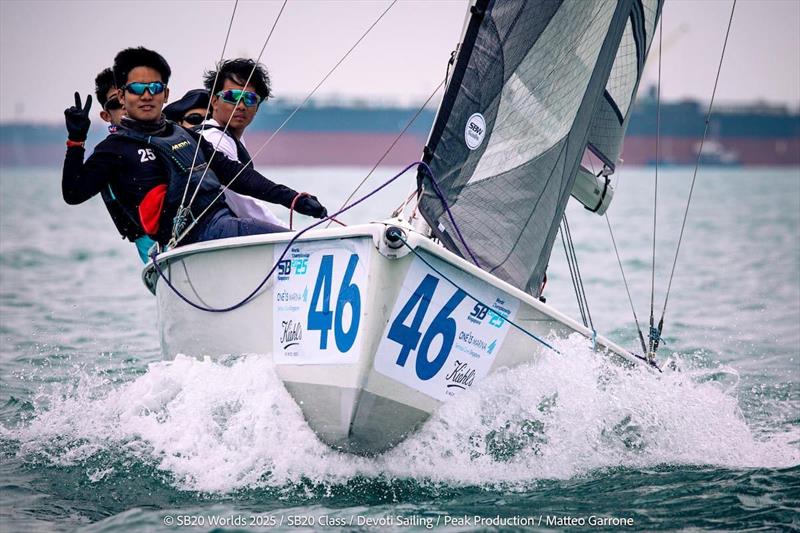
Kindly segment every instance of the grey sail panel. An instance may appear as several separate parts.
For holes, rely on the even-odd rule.
[[[474,256],[479,266],[518,287],[537,294],[588,137],[589,128],[602,97],[632,5],[635,0],[502,1],[478,1],[466,33],[452,76],[424,154],[455,219],[462,241],[425,171],[419,173],[420,210],[435,234],[451,250],[467,258]]]
[[[536,40],[560,5],[560,0],[534,0],[530,2],[502,2],[497,6],[489,0],[478,0],[473,8],[473,13],[483,13],[484,17],[473,15],[466,32],[455,67],[426,146],[426,163],[435,160],[437,182],[448,185],[445,192],[453,204],[460,188],[465,185],[479,161],[484,150],[471,150],[464,142],[464,130],[467,119],[479,109],[487,123],[495,122],[501,92],[510,75],[524,58],[527,49],[517,44],[527,39]],[[426,176],[419,174],[418,181],[421,185]],[[501,24],[495,22],[495,15]]]
[[[593,153],[604,162],[607,167],[613,170],[619,158],[632,104],[643,72],[645,59],[650,46],[663,2],[662,0],[645,0],[634,2],[629,19],[624,30],[605,89],[603,99],[598,107],[590,128],[588,146]]]

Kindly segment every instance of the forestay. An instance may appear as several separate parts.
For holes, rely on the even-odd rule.
[[[479,0],[474,7],[452,75],[424,153],[463,237],[463,243],[426,173],[420,172],[417,179],[421,191],[420,210],[434,233],[450,250],[477,261],[479,267],[537,296],[552,246],[583,155],[588,147],[613,171],[648,48],[660,12],[662,0],[503,0]]]

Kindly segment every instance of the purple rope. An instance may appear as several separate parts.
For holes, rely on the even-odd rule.
[[[178,290],[164,274],[157,261],[157,252],[151,256],[155,268],[159,275],[173,292],[185,302],[196,309],[209,312],[228,312],[237,309],[250,301],[256,294],[268,281],[274,273],[278,265],[283,259],[285,255],[297,239],[308,231],[324,223],[329,219],[335,218],[371,197],[384,188],[396,180],[411,168],[420,165],[428,166],[422,162],[414,162],[406,167],[400,172],[366,195],[349,205],[341,209],[332,215],[318,221],[295,234],[293,238],[289,241],[278,259],[274,264],[266,276],[252,292],[241,301],[231,306],[223,308],[213,308],[204,306],[191,301]]]
[[[447,213],[460,240],[466,250],[470,256],[475,265],[481,268],[479,263],[466,242],[456,222],[448,204],[439,186],[437,181],[434,177],[431,168],[424,162],[418,163],[423,166],[427,171],[435,191]]]
[[[424,162],[418,161],[410,164],[397,174],[369,193],[351,204],[344,207],[332,215],[320,220],[296,233],[286,246],[278,259],[265,277],[253,291],[241,301],[231,306],[223,308],[214,308],[201,305],[191,301],[178,290],[165,275],[157,261],[157,252],[153,253],[151,257],[154,266],[159,276],[178,297],[191,306],[199,310],[218,313],[231,311],[243,306],[251,300],[271,278],[279,264],[283,259],[290,248],[298,238],[308,231],[315,228],[330,219],[335,218],[363,202],[377,193],[399,178],[414,166],[422,166],[428,173],[435,191],[447,212],[461,242],[469,254],[476,266],[480,266],[465,241],[457,225],[447,202],[429,166]]]

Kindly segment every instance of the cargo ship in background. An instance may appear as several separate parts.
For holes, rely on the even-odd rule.
[[[372,104],[363,102],[337,103],[312,101],[292,118],[254,159],[258,166],[372,166],[377,162],[416,113],[419,108]],[[754,104],[723,107],[716,106],[711,117],[701,159],[702,165],[747,166],[800,166],[800,112],[782,106]],[[703,133],[707,104],[695,101],[661,102],[659,135],[656,91],[651,89],[640,95],[632,113],[621,157],[626,166],[654,165],[656,161],[656,142],[659,136],[659,162],[663,165],[694,165]],[[64,124],[44,125],[0,123],[0,166],[60,166],[63,161],[65,132]],[[393,166],[404,165],[419,158],[435,115],[434,109],[424,109],[384,159],[382,165]],[[267,141],[296,108],[296,102],[275,100],[262,107],[246,133],[246,141],[252,154]],[[91,147],[104,137],[100,119],[94,116],[92,132],[88,141]]]

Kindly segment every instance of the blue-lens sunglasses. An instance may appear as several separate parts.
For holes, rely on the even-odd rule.
[[[225,102],[230,104],[237,105],[241,101],[247,107],[252,107],[258,105],[262,99],[254,92],[248,91],[244,91],[240,89],[233,89],[231,90],[220,91],[214,94]]]
[[[156,81],[154,82],[132,82],[127,84],[122,87],[122,91],[128,91],[135,95],[140,96],[144,94],[145,90],[149,91],[151,95],[156,95],[161,93],[165,90],[166,86],[163,82]]]

